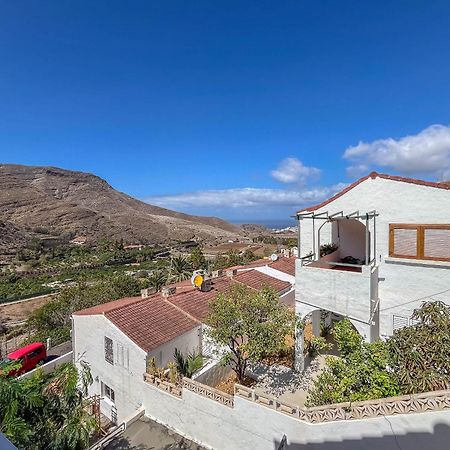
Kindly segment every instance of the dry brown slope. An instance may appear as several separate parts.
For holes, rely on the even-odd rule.
[[[15,227],[16,234],[21,235],[39,227],[44,227],[57,233],[72,231],[96,239],[103,237],[118,239],[122,238],[127,242],[141,241],[151,243],[160,243],[197,237],[208,240],[235,235],[241,232],[238,228],[221,219],[188,215],[147,204],[115,190],[103,179],[91,174],[52,167],[43,167],[2,164],[0,168],[0,220]]]

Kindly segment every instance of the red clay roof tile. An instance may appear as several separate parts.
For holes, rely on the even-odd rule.
[[[270,264],[269,267],[282,272],[290,275],[295,276],[295,264],[296,258],[294,257],[280,257],[278,260]]]
[[[163,298],[159,296],[153,296],[136,303],[106,312],[105,316],[133,341],[146,352],[148,352],[173,339],[199,326],[200,322],[193,320],[172,305]]]
[[[224,292],[235,282],[243,283],[254,289],[259,289],[266,285],[271,286],[280,293],[291,286],[290,282],[282,281],[252,269],[241,273],[231,278],[224,276],[212,280],[212,289],[207,292],[199,291],[185,282],[176,284],[177,288],[177,293],[166,298],[157,293],[147,298],[136,297],[126,298],[106,303],[75,312],[74,316],[103,314],[142,349],[148,352],[198,326],[208,313],[208,303],[219,292]]]
[[[272,287],[274,289],[278,292],[281,292],[291,287],[291,283],[281,280],[277,279],[253,269],[253,270],[248,271],[240,273],[233,277],[233,280],[244,284],[254,289],[258,290],[266,286]]]

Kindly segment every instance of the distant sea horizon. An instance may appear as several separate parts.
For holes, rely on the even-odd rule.
[[[280,220],[274,219],[249,219],[247,220],[230,220],[228,221],[236,225],[248,224],[252,224],[264,226],[270,229],[283,229],[289,227],[295,227],[297,222],[293,219],[289,220],[290,219],[284,219]]]

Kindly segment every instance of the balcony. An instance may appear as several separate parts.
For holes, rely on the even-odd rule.
[[[372,300],[378,297],[377,289],[378,283],[378,268],[373,257],[376,245],[374,229],[370,230],[368,222],[369,214],[361,215],[356,213],[352,215],[325,215],[323,224],[316,230],[312,229],[312,233],[303,235],[311,246],[311,253],[307,256],[298,259],[296,263],[296,301],[315,307],[334,312],[367,323],[371,320],[371,315],[374,307]],[[327,240],[325,245],[321,245],[321,240],[325,236]],[[366,219],[365,224],[361,217]]]
[[[358,267],[335,266],[330,269],[323,267],[322,264],[306,263],[298,259],[296,265],[296,301],[330,311],[365,322],[369,320],[372,309],[371,298],[375,298],[374,293],[377,286],[378,274],[378,267],[374,265],[365,265]]]

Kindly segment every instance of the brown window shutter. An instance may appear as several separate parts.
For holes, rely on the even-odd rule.
[[[424,257],[427,258],[445,259],[450,259],[450,228],[424,228]]]
[[[394,237],[393,235],[394,247],[394,255],[398,256],[413,257],[417,256],[418,232],[416,228],[393,228]]]

